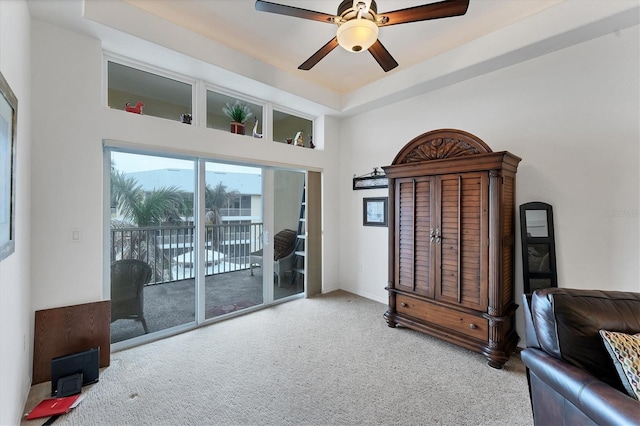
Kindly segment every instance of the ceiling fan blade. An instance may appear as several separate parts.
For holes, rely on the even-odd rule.
[[[368,49],[371,54],[378,63],[383,69],[386,72],[390,71],[398,66],[398,64],[388,51],[382,44],[379,40],[375,40],[377,41]]]
[[[329,53],[338,46],[337,36],[335,37],[327,43],[321,48],[302,64],[297,69],[304,70],[310,70],[314,66]]]
[[[382,21],[378,26],[387,26],[399,24],[435,19],[464,15],[468,8],[469,0],[444,0],[444,1],[383,13],[381,13],[377,16],[382,17]]]
[[[336,16],[323,13],[285,5],[270,2],[261,0],[257,0],[255,4],[255,9],[259,11],[272,13],[289,16],[312,20],[329,23],[334,23]]]

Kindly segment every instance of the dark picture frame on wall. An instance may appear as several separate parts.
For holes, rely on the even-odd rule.
[[[369,189],[373,189],[388,188],[388,179],[384,173],[378,170],[377,166],[371,173],[365,175],[359,176],[354,175],[353,180],[353,190]]]
[[[363,199],[363,226],[377,226],[384,227],[388,226],[388,197],[372,197]]]
[[[0,261],[11,255],[15,250],[15,209],[16,167],[16,140],[17,110],[18,100],[0,71],[0,197]]]

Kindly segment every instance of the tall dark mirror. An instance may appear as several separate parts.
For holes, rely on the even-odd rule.
[[[520,205],[520,218],[523,265],[524,293],[528,294],[537,289],[557,287],[557,274],[552,205],[541,202],[531,202]]]

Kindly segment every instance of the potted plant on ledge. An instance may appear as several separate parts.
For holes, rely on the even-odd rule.
[[[231,119],[231,129],[230,129],[232,133],[244,135],[245,133],[245,128],[244,123],[253,115],[250,109],[246,104],[237,100],[231,105],[228,101],[222,109],[222,111],[225,115]]]

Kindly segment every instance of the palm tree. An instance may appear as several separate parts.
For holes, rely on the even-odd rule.
[[[127,176],[112,166],[111,171],[111,206],[116,209],[124,217],[125,221],[111,220],[111,229],[138,227],[160,226],[164,223],[175,225],[182,223],[182,217],[189,215],[187,198],[194,196],[181,191],[176,187],[162,187],[148,191],[144,191],[139,183],[133,178]],[[162,266],[170,264],[170,260],[162,248],[158,247],[155,238],[151,242],[147,231],[129,231],[127,235],[122,232],[113,234],[118,241],[112,241],[112,247],[122,247],[122,258],[131,258],[146,259],[148,263],[154,265],[156,280],[161,282],[170,278],[171,270]]]
[[[219,225],[223,225],[222,220],[221,209],[228,206],[229,200],[238,195],[237,191],[228,192],[226,186],[220,182],[213,188],[208,184],[205,186],[205,207],[206,211],[205,216],[205,223],[207,226],[207,238],[210,238],[213,247],[218,247],[219,243],[224,239],[224,229]],[[209,234],[209,227],[211,227],[211,231]]]
[[[112,206],[116,207],[124,217],[139,227],[159,225],[165,222],[177,224],[182,221],[181,217],[185,210],[185,195],[176,186],[156,188],[150,191],[144,191],[134,178],[125,176],[122,172],[112,169],[111,178],[111,190]]]

